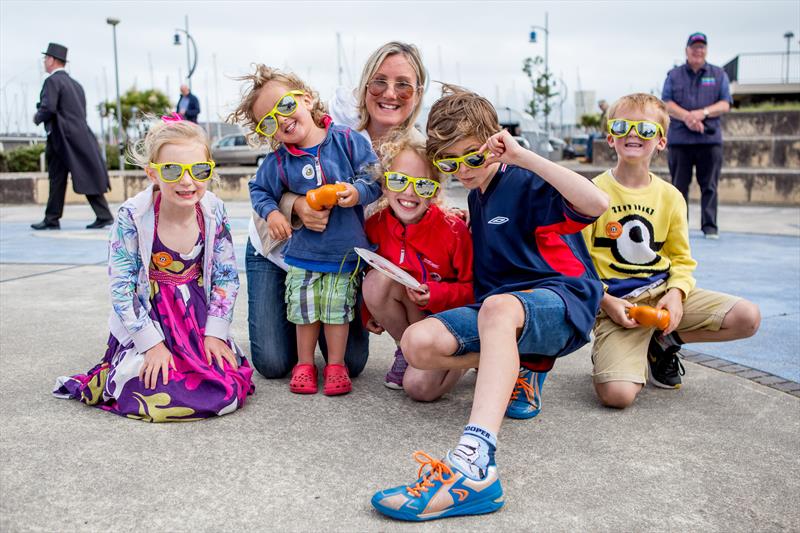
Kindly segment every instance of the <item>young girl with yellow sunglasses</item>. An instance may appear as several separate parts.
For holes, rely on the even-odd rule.
[[[230,329],[239,283],[231,231],[223,202],[206,189],[214,168],[205,131],[196,124],[173,116],[153,125],[131,151],[131,159],[145,170],[151,186],[122,204],[110,233],[109,252],[110,296],[113,309],[109,321],[111,332],[103,360],[86,374],[58,377],[53,395],[62,398],[70,398],[125,417],[152,422],[187,421],[228,414],[243,406],[248,395],[253,393],[252,370],[239,347],[231,340]]]
[[[383,198],[377,212],[367,220],[366,229],[370,242],[377,246],[378,253],[410,274],[422,285],[422,293],[412,290],[392,280],[375,270],[368,272],[364,282],[363,293],[365,304],[371,315],[366,328],[375,333],[388,332],[398,345],[405,328],[430,314],[473,303],[472,270],[472,243],[470,233],[465,222],[441,208],[441,176],[425,156],[425,145],[414,141],[406,134],[396,137],[381,146]],[[394,389],[404,389],[408,395],[417,400],[430,401],[440,397],[454,386],[465,371],[420,370],[407,366],[402,352],[398,346],[393,364],[385,378],[385,386]]]

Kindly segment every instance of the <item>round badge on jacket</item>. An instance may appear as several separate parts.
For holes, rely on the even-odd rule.
[[[313,179],[315,176],[314,167],[310,164],[308,164],[304,166],[302,170],[302,174],[305,179]]]

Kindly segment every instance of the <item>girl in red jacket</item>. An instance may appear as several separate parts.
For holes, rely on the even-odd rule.
[[[468,227],[464,221],[441,208],[441,176],[426,157],[424,145],[405,135],[382,145],[380,156],[384,173],[380,177],[384,193],[376,213],[367,220],[365,227],[368,239],[377,246],[376,252],[406,271],[422,284],[423,292],[414,291],[372,269],[366,276],[363,286],[364,301],[371,316],[366,328],[377,334],[387,331],[398,344],[393,365],[386,375],[385,386],[394,389],[404,389],[409,396],[419,401],[432,401],[449,391],[466,371],[460,370],[422,370],[408,366],[398,345],[403,333],[410,324],[420,321],[427,315],[473,303],[472,264],[472,242]]]

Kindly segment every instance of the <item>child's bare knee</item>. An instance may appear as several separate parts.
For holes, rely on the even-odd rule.
[[[426,320],[410,325],[405,331],[401,339],[400,347],[407,362],[416,368],[426,368],[427,355],[431,353],[435,339]]]
[[[734,321],[734,326],[741,336],[743,338],[749,337],[755,334],[759,330],[761,319],[760,308],[755,304],[749,301],[743,300],[736,304],[732,310],[735,314]]]
[[[609,382],[605,383],[595,383],[595,389],[599,399],[604,406],[620,409],[628,408],[635,400],[638,393],[641,389],[641,385],[628,382]]]
[[[388,290],[388,278],[377,271],[373,270],[366,275],[362,286],[362,292],[364,299],[367,304],[375,303],[379,303],[383,301]]]
[[[452,355],[458,349],[457,341],[439,320],[432,318],[427,318],[408,327],[402,336],[400,346],[408,363],[415,368],[424,370],[441,368],[440,358]]]
[[[524,322],[524,310],[521,303],[515,296],[508,294],[492,295],[484,301],[478,314],[478,319],[479,329],[483,326],[493,325],[510,324],[517,328],[522,327]]]
[[[441,393],[440,388],[423,374],[412,373],[408,373],[404,376],[403,383],[403,387],[408,397],[416,401],[423,402],[431,402],[436,400],[441,397]]]

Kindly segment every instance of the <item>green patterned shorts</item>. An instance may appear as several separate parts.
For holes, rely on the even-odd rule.
[[[286,287],[285,298],[287,306],[287,319],[293,324],[311,324],[319,321],[325,324],[347,324],[353,320],[357,286],[359,278],[351,272],[331,273],[314,272],[300,268],[290,266],[286,278]]]

